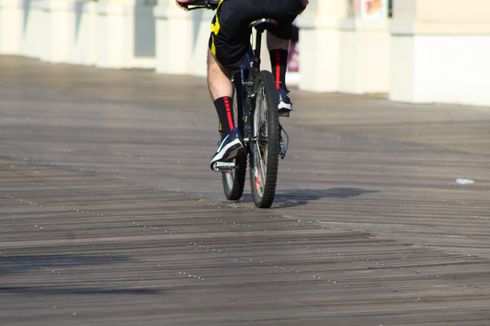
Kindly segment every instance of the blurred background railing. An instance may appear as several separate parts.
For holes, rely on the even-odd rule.
[[[490,9],[490,1],[484,0],[311,0],[309,8],[298,18],[299,38],[292,66],[298,71],[291,74],[291,78],[301,89],[322,92],[342,92],[359,94],[384,93],[392,100],[410,102],[446,102],[490,106]],[[185,12],[176,7],[173,0],[0,0],[0,53],[38,58],[46,62],[91,65],[103,68],[141,68],[154,69],[157,73],[206,75],[206,55],[210,21],[213,13],[209,11]]]

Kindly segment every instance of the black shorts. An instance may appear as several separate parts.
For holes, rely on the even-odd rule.
[[[271,33],[279,38],[290,39],[292,34],[292,23],[296,17],[304,8],[301,3],[301,0],[222,0],[213,19],[211,29],[211,35],[209,41],[209,48],[220,64],[229,69],[234,69],[239,67],[243,58],[250,46],[250,42],[251,28],[247,27],[249,23],[260,18],[271,18],[278,21],[279,25],[270,29]]]

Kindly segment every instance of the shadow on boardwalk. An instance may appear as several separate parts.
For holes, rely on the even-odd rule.
[[[278,192],[275,197],[274,203],[275,203],[273,207],[279,208],[283,208],[307,205],[311,202],[320,200],[326,198],[349,198],[362,196],[363,194],[370,193],[377,193],[380,191],[372,190],[367,190],[356,187],[333,187],[335,188],[321,189],[296,189]],[[250,194],[243,195],[242,202],[254,202]]]
[[[71,268],[81,266],[85,267],[109,264],[121,263],[130,261],[129,259],[123,256],[105,255],[74,255],[57,254],[53,255],[23,255],[0,257],[0,276],[16,273],[30,272],[36,270],[48,269]]]

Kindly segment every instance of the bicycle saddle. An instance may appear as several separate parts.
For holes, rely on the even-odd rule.
[[[251,22],[248,26],[252,28],[255,28],[264,30],[271,26],[276,26],[279,24],[276,20],[268,18],[263,18]]]

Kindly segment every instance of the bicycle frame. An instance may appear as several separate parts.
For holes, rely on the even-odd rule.
[[[232,82],[235,86],[237,101],[238,126],[243,136],[244,144],[249,152],[249,142],[257,140],[252,137],[252,129],[251,125],[253,113],[255,107],[254,103],[255,99],[254,80],[256,75],[260,72],[262,36],[268,25],[277,24],[275,20],[263,18],[252,23],[250,26],[255,29],[255,44],[252,44],[249,50],[245,56],[239,69],[232,73]]]
[[[232,161],[215,162],[212,168],[217,172],[221,172],[225,195],[228,200],[239,200],[243,193],[248,160],[249,164],[251,190],[255,205],[260,208],[269,208],[273,203],[277,179],[278,163],[278,157],[284,158],[288,146],[283,144],[282,132],[284,131],[280,123],[277,109],[278,97],[271,72],[260,70],[261,58],[260,58],[263,33],[268,27],[279,24],[274,19],[263,18],[248,24],[255,36],[238,69],[231,72],[231,80],[234,86],[236,103],[235,109],[235,122],[242,137],[244,149],[238,152]],[[204,8],[214,9],[219,7],[217,0],[197,0],[186,6],[190,10]]]
[[[250,23],[249,27],[255,30],[255,44],[252,44],[249,50],[245,56],[239,69],[233,72],[231,80],[235,87],[237,100],[237,104],[238,128],[242,134],[245,146],[249,153],[249,145],[250,141],[256,141],[252,137],[252,132],[251,127],[255,96],[254,89],[253,90],[255,77],[260,71],[261,58],[260,58],[263,33],[269,25],[276,25],[279,23],[273,19],[263,18]],[[206,9],[216,9],[221,1],[218,0],[195,0],[188,4],[187,10]]]

